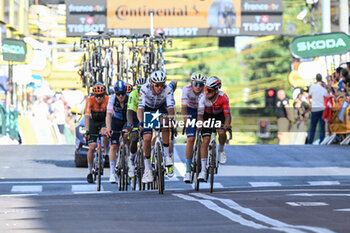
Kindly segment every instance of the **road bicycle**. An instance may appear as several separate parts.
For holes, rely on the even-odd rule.
[[[128,156],[126,152],[126,146],[124,138],[124,133],[125,135],[126,131],[118,131],[120,132],[116,132],[121,134],[120,144],[118,153],[117,158],[117,163],[115,168],[116,174],[118,178],[118,190],[121,191],[127,191],[129,183],[128,168],[129,170],[127,161],[128,157]]]
[[[140,191],[145,190],[145,184],[142,183],[142,179],[144,172],[144,160],[143,143],[143,139],[141,131],[139,131],[138,143],[138,147],[136,156],[135,161],[135,176],[133,180],[133,190],[136,190],[136,184],[137,182],[138,190]],[[133,128],[133,130],[138,130],[138,128]]]
[[[102,137],[106,134],[102,132],[104,132],[105,128],[102,128],[99,132],[98,134],[89,134],[90,137],[97,137],[97,146],[95,150],[93,163],[93,167],[92,172],[94,181],[98,180],[97,181],[97,191],[100,191],[101,189],[101,176],[103,175],[104,163],[104,158],[102,154]]]
[[[217,133],[217,130],[214,130],[214,131],[211,138],[208,149],[208,162],[206,167],[207,167],[207,181],[209,177],[210,183],[209,191],[212,193],[213,192],[214,180],[214,175],[218,173],[219,163],[218,153],[217,148],[217,141],[216,137]],[[229,139],[226,140],[226,143],[232,139],[232,131],[230,130],[228,130],[230,137],[229,135]],[[198,159],[197,162],[198,164]]]
[[[164,159],[163,160],[164,150],[161,135],[161,129],[155,129],[155,144],[154,149],[155,147],[155,152],[153,161],[152,166],[153,167],[154,183],[153,187],[158,189],[159,194],[163,194],[164,192],[164,177],[166,170]]]
[[[198,180],[198,176],[201,170],[201,155],[200,150],[202,143],[201,131],[202,130],[198,129],[196,135],[195,148],[194,146],[193,159],[191,165],[191,182],[192,184],[194,179],[195,183],[195,190],[198,191],[199,189],[200,181]]]

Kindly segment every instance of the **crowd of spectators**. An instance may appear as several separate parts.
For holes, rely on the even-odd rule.
[[[321,75],[317,73],[315,83],[309,86],[307,91],[301,91],[294,100],[293,106],[295,123],[292,127],[293,131],[296,132],[305,133],[304,135],[305,143],[312,144],[328,144],[345,140],[348,133],[350,133],[350,107],[349,103],[350,99],[350,62],[348,62],[345,67],[338,67],[332,75],[328,75],[324,82]],[[315,142],[315,133],[318,125],[319,125],[319,140]],[[292,140],[300,140],[300,134],[298,139]]]

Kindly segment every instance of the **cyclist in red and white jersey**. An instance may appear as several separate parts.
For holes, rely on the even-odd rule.
[[[222,88],[221,87],[221,80],[215,76],[211,76],[206,80],[205,91],[205,95],[203,95],[199,101],[198,108],[198,121],[203,121],[211,120],[220,121],[223,129],[218,129],[219,141],[219,147],[218,151],[219,161],[222,165],[226,163],[226,155],[224,151],[224,145],[226,141],[226,130],[231,129],[231,117],[229,105],[229,100],[226,94],[218,89]],[[203,127],[202,132],[203,142],[201,146],[201,162],[202,168],[198,178],[203,181],[205,181],[207,176],[207,171],[206,166],[208,154],[208,148],[212,131],[216,129],[213,127]]]

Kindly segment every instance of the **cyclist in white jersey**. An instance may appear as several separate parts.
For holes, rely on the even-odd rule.
[[[184,118],[184,122],[191,121],[194,119],[197,119],[198,105],[199,100],[204,94],[204,87],[206,80],[206,76],[202,71],[197,71],[192,74],[191,79],[191,84],[183,87],[181,102],[182,109],[182,114]],[[184,179],[184,183],[190,183],[191,179],[191,166],[193,154],[193,148],[195,140],[196,132],[196,126],[192,127],[190,124],[186,124],[186,128],[187,142],[185,151],[186,161],[186,173]]]
[[[139,124],[140,130],[143,131],[145,163],[145,169],[144,174],[142,178],[142,182],[145,183],[153,182],[153,177],[150,158],[151,156],[151,151],[152,129],[143,129],[144,117],[144,112],[154,112],[159,111],[162,115],[161,123],[164,122],[168,122],[168,117],[170,121],[173,120],[175,113],[174,109],[175,107],[175,102],[174,98],[173,91],[169,86],[165,85],[166,80],[166,76],[164,72],[160,71],[154,71],[150,77],[150,82],[146,84],[141,87],[137,115],[140,123]],[[174,165],[169,153],[169,128],[162,128],[162,135],[164,150],[164,157],[166,166],[168,167]]]

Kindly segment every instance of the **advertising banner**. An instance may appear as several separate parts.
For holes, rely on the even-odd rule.
[[[350,37],[346,34],[342,32],[338,32],[336,33],[327,33],[315,35],[296,37],[292,42],[290,48],[292,55],[297,58],[302,58],[324,56],[348,53],[350,50]]]
[[[273,35],[282,33],[282,15],[283,11],[282,0],[182,0],[139,0],[135,1],[125,0],[101,0],[97,1],[87,0],[67,0],[67,35],[72,36],[88,32],[98,30],[108,32],[116,36],[122,35],[145,34],[150,34],[151,22],[151,12],[153,12],[153,26],[155,34],[162,32],[169,36],[224,36],[247,35]],[[107,14],[103,18],[103,12]]]
[[[81,36],[86,33],[93,32],[106,32],[106,0],[66,0],[66,33],[68,37]]]

